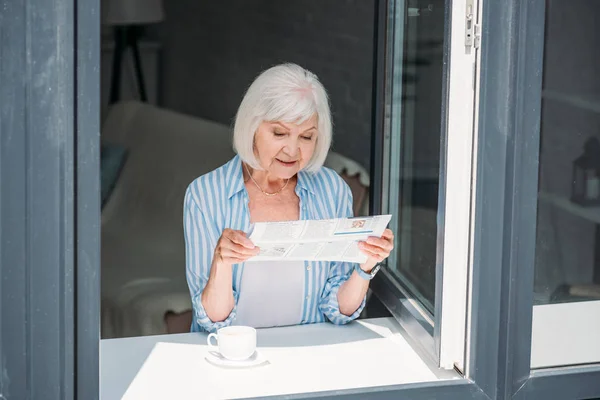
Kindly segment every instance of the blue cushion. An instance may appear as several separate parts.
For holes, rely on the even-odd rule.
[[[127,151],[125,147],[114,144],[102,144],[100,151],[100,160],[101,190],[101,205],[104,206],[110,197],[112,191],[115,186],[127,158]]]

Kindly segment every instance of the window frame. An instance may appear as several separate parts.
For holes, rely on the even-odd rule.
[[[390,104],[391,88],[391,75],[393,56],[387,57],[387,43],[394,34],[388,27],[394,23],[394,17],[391,4],[394,0],[375,0],[376,8],[374,23],[373,80],[372,105],[373,104],[370,166],[371,176],[369,210],[370,215],[377,215],[382,214],[384,205],[388,202],[384,195],[385,182],[389,179],[386,172],[388,168],[389,153],[385,147],[386,140],[383,133],[389,129],[390,119],[390,111],[386,106]],[[437,364],[433,328],[430,322],[423,318],[421,312],[412,300],[408,298],[404,292],[399,289],[388,272],[384,268],[371,280],[370,288],[412,338],[412,344],[418,347],[419,353],[429,358],[430,362]]]
[[[541,83],[546,5],[544,0],[506,1],[486,0],[482,6],[482,41],[477,138],[477,177],[474,183],[475,210],[473,228],[473,260],[467,354],[466,377],[485,398],[530,398],[534,396],[549,396],[589,398],[600,396],[600,365],[534,370],[530,370],[535,246],[541,98]],[[396,298],[395,315],[408,315],[405,298]],[[381,94],[385,89],[381,83],[374,88]],[[375,285],[381,285],[384,277],[376,278]],[[386,99],[380,95],[374,98],[377,103]],[[382,127],[374,123],[375,132]],[[382,144],[374,139],[373,146]],[[379,155],[375,148],[373,156]]]
[[[0,383],[1,394],[15,399],[41,392],[46,399],[98,399],[100,246],[98,186],[99,176],[99,0],[27,0],[9,3],[0,16],[3,40],[0,44],[0,53],[13,55],[9,62],[2,61],[2,74],[10,73],[13,79],[3,79],[0,96],[3,106],[2,117],[14,117],[9,126],[0,120],[0,143],[11,141],[10,152],[1,148],[0,166],[2,170],[0,192],[0,270],[2,289],[0,293],[0,352],[5,363]],[[480,109],[478,135],[475,228],[469,350],[468,379],[318,393],[302,393],[288,398],[394,399],[400,395],[416,399],[443,398],[447,399],[562,398],[587,398],[600,396],[600,366],[529,371],[536,203],[538,155],[542,56],[545,0],[487,0],[483,5]],[[378,132],[383,125],[381,63],[375,63],[373,128]],[[378,22],[386,21],[387,1],[376,0]],[[379,23],[375,50],[379,61],[385,38]],[[373,182],[371,198],[381,200],[381,182]],[[45,64],[52,51],[60,61],[60,67]],[[36,174],[44,174],[38,186],[31,183]],[[48,130],[48,121],[62,128]],[[379,139],[374,139],[374,148],[382,144]],[[375,161],[373,171],[382,171]],[[373,152],[381,156],[381,146]]]
[[[375,23],[376,31],[376,41],[373,65],[377,68],[375,72],[373,98],[371,161],[370,215],[384,214],[388,202],[387,195],[383,193],[389,190],[389,150],[385,147],[389,140],[385,138],[385,132],[389,132],[391,125],[391,111],[388,107],[391,103],[395,55],[389,51],[388,43],[392,43],[394,52],[399,46],[393,43],[398,39],[394,28],[396,7],[394,0],[378,1],[378,11]],[[431,316],[414,300],[396,284],[397,278],[387,271],[387,265],[376,275],[371,284],[371,289],[401,325],[410,335],[421,354],[427,356],[436,366],[439,362],[440,337],[439,324],[433,322]],[[434,306],[436,314],[441,310],[441,268],[436,268],[436,296]],[[445,2],[445,37],[449,35],[449,2]],[[442,114],[445,114],[447,94],[447,84],[442,89]],[[444,193],[443,184],[445,173],[441,172],[439,201],[443,202]],[[449,40],[444,40],[444,60],[446,64],[449,58]],[[446,141],[446,126],[442,124],[442,150]],[[444,164],[445,152],[441,151],[440,165]],[[402,10],[399,18],[408,18]],[[400,8],[404,6],[402,1],[398,1]],[[444,68],[444,78],[446,78],[447,68]]]
[[[373,290],[405,329],[409,331],[420,347],[435,364],[447,369],[465,370],[465,345],[468,305],[468,290],[472,224],[472,184],[476,171],[474,163],[477,120],[477,92],[480,82],[474,78],[478,69],[480,51],[478,47],[465,48],[465,20],[467,1],[463,0],[444,1],[444,38],[442,50],[443,61],[440,119],[440,155],[438,177],[437,238],[435,268],[435,295],[433,315],[416,299],[411,298],[410,288],[404,289],[397,276],[387,268],[383,269],[373,285]],[[384,75],[385,94],[382,100],[386,111],[381,132],[374,128],[375,136],[383,136],[382,145],[381,178],[375,173],[371,181],[382,181],[382,200],[370,202],[374,207],[371,214],[398,214],[398,201],[394,199],[398,191],[398,174],[392,170],[399,167],[399,160],[393,160],[390,147],[398,148],[402,140],[397,133],[403,131],[404,113],[408,111],[403,108],[392,116],[392,110],[404,107],[395,93],[398,77],[404,70],[403,57],[395,53],[403,51],[404,26],[401,21],[408,21],[408,16],[403,15],[407,1],[388,1],[388,13],[386,35],[389,43],[381,55],[386,68]],[[481,1],[474,0],[473,23],[479,23]],[[397,247],[386,262],[391,266],[397,261],[395,256],[404,251],[398,242]],[[374,153],[371,160],[380,160]],[[396,231],[396,238],[402,234]],[[395,228],[394,221],[393,217],[391,225]]]
[[[72,50],[54,55],[51,50],[62,42],[73,42],[72,8],[67,4],[63,10],[53,10],[50,2],[37,4],[36,14],[32,12],[30,2],[4,3],[0,16],[0,99],[2,106],[0,113],[0,321],[0,359],[4,368],[0,379],[0,398],[27,398],[38,393],[48,394],[48,398],[72,397],[76,387],[70,377],[75,373],[74,350],[70,343],[75,340],[74,319],[73,275],[75,267],[72,259],[75,223],[71,211],[73,204],[73,182],[74,130],[72,119],[74,64]],[[67,105],[63,110],[53,106],[54,102]],[[29,83],[42,76],[35,86]],[[47,127],[47,122],[54,122],[57,126]],[[62,31],[55,27],[64,24]],[[51,369],[42,365],[53,365]]]
[[[95,399],[99,394],[99,377],[100,373],[99,356],[100,345],[101,283],[101,222],[100,181],[100,105],[101,0],[72,0],[75,17],[75,53],[76,71],[74,90],[76,101],[74,105],[75,127],[75,199],[74,219],[76,223],[75,281],[76,326],[75,361],[77,373],[75,379],[76,399]]]
[[[600,364],[581,367],[571,367],[536,370],[530,369],[537,209],[537,196],[544,40],[546,0],[505,1],[486,0],[483,7],[482,55],[479,120],[475,218],[472,314],[469,332],[471,343],[468,375],[491,399],[495,392],[497,398],[592,398],[600,396]],[[487,364],[484,342],[498,363],[488,367],[497,373],[491,374],[481,367]],[[503,114],[496,110],[507,110]]]

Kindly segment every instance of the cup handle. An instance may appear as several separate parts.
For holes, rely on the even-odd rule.
[[[214,349],[218,347],[218,338],[217,334],[213,333],[210,333],[207,338],[207,343],[209,347],[210,348]],[[217,341],[217,345],[212,344],[211,342],[211,338],[213,338],[214,336],[216,343]]]

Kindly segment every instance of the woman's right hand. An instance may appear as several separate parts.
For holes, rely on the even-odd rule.
[[[259,254],[260,249],[253,244],[251,240],[247,238],[245,232],[226,228],[222,233],[215,248],[213,261],[223,265],[231,265],[244,262],[248,259]]]

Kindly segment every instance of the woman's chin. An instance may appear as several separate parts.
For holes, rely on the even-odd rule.
[[[295,170],[293,171],[276,171],[274,174],[277,178],[282,179],[284,180],[293,178],[296,175],[297,171]]]

